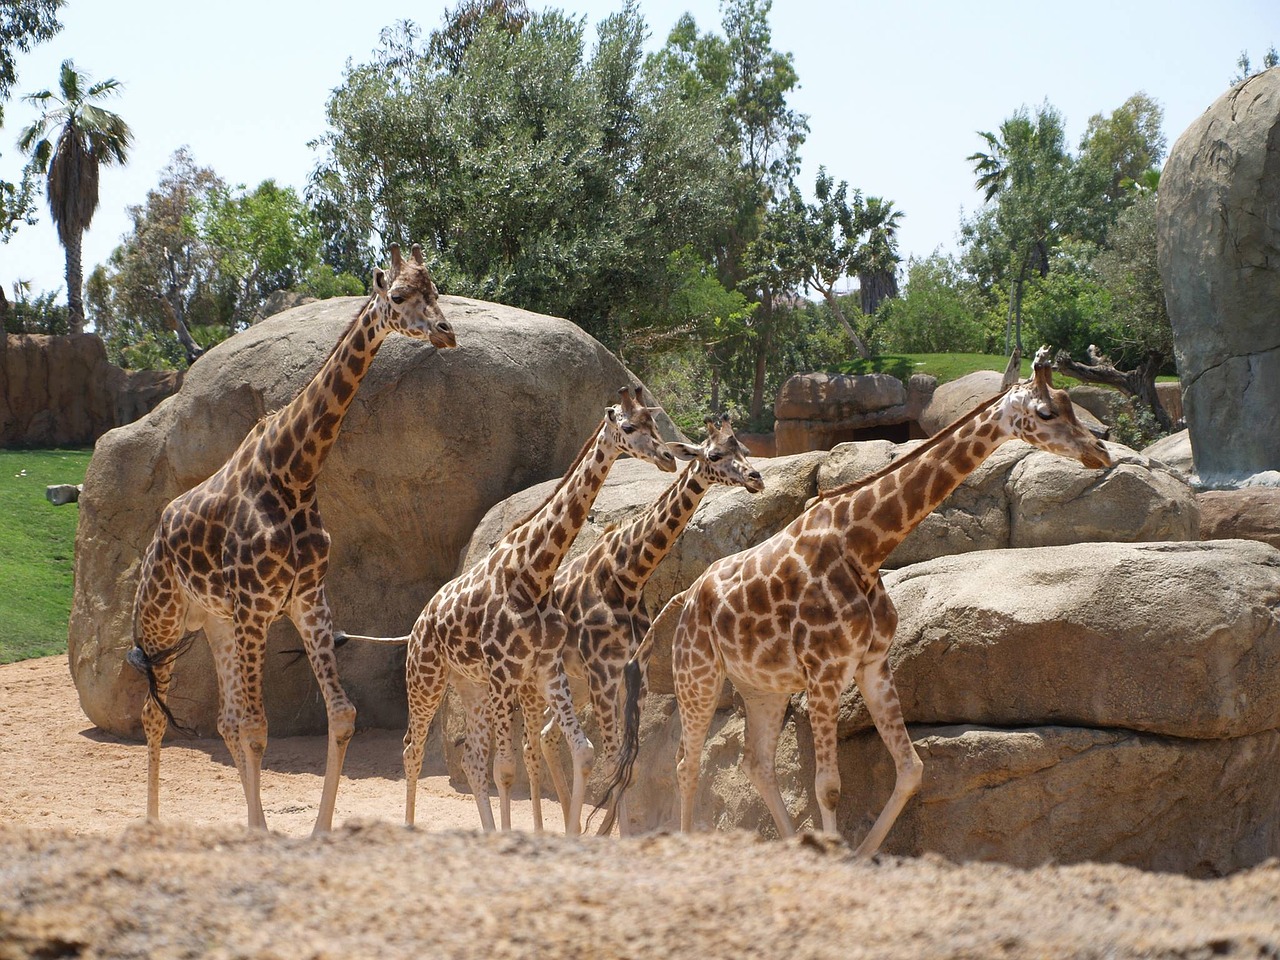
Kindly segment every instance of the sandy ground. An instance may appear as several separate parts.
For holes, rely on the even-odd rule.
[[[616,839],[477,833],[474,801],[450,788],[440,758],[431,758],[419,791],[419,830],[399,827],[403,800],[398,731],[360,731],[349,752],[333,835],[317,840],[308,837],[320,791],[323,738],[273,738],[268,747],[262,792],[271,834],[248,834],[238,777],[220,740],[167,743],[162,760],[162,826],[145,825],[145,749],[96,732],[79,711],[64,656],[0,667],[0,960],[12,957],[834,957],[1097,957],[1280,957],[1280,864],[1273,862],[1223,879],[1200,881],[1103,864],[1018,870],[991,864],[954,865],[938,858],[853,860],[846,845],[807,838],[772,843],[744,833]],[[514,805],[517,829],[531,824],[527,799]]]

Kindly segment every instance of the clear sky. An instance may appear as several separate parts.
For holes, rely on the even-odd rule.
[[[791,104],[810,118],[801,183],[809,194],[819,165],[865,193],[890,198],[903,213],[899,240],[904,257],[954,248],[960,215],[980,205],[967,156],[983,147],[977,130],[993,130],[1021,105],[1036,106],[1047,100],[1064,114],[1073,150],[1091,114],[1109,113],[1140,89],[1162,103],[1169,145],[1227,88],[1242,49],[1259,65],[1269,44],[1280,46],[1280,0],[1167,0],[1156,4],[1119,0],[1075,0],[1071,3],[820,0],[775,0],[770,18],[775,49],[792,53],[801,84]],[[266,178],[302,189],[318,157],[306,144],[325,131],[324,106],[330,91],[342,82],[345,63],[368,61],[382,28],[405,16],[434,29],[453,0],[404,6],[317,0],[221,0],[214,4],[145,0],[70,0],[63,9],[61,34],[18,59],[19,78],[0,133],[0,178],[15,180],[22,163],[14,141],[33,115],[19,95],[56,86],[59,62],[68,57],[97,80],[113,76],[125,85],[112,107],[130,123],[136,138],[128,167],[103,170],[100,207],[84,243],[84,275],[104,260],[128,228],[126,207],[142,202],[174,151],[183,144],[231,185],[255,186]],[[38,225],[24,226],[0,252],[0,280],[8,293],[15,279],[31,280],[36,292],[63,287],[64,259],[42,198]],[[655,49],[681,14],[691,12],[702,31],[720,27],[718,0],[639,0]],[[586,19],[591,43],[597,22],[621,8],[622,0],[567,0],[554,6]]]

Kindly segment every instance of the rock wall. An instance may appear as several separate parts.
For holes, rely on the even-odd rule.
[[[905,386],[899,379],[888,374],[853,375],[810,373],[793,375],[782,385],[775,403],[775,455],[786,455],[818,450],[828,450],[841,442],[877,438],[901,440],[922,436],[916,422],[936,387],[936,380],[930,376],[914,375]]]
[[[1244,81],[1220,97],[1177,140],[1162,173],[1157,208],[1158,259],[1172,328],[1190,436],[1199,477],[1207,486],[1228,486],[1260,472],[1280,469],[1280,337],[1280,177],[1280,70],[1278,66]]]
[[[172,371],[125,371],[108,362],[102,341],[94,334],[66,336],[6,335],[0,354],[0,446],[88,446],[108,430],[136,420],[178,389],[183,374]]]

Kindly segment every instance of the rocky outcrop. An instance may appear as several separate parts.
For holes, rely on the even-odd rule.
[[[109,363],[103,343],[95,334],[65,336],[6,335],[0,355],[0,446],[88,446],[109,429],[137,420],[178,389],[182,374],[174,371],[126,371]]]
[[[1189,431],[1185,429],[1162,438],[1142,450],[1142,455],[1150,459],[1160,461],[1180,476],[1188,480],[1195,475],[1195,469]]]
[[[1260,487],[1237,490],[1205,491],[1197,495],[1200,518],[1200,537],[1204,540],[1235,539],[1240,538],[1257,540],[1280,548],[1280,489]]]
[[[1226,873],[1280,854],[1280,631],[1280,550],[1248,540],[1171,544],[1090,544],[942,558],[887,574],[885,582],[901,616],[891,658],[906,718],[926,766],[923,787],[888,836],[884,852],[998,860],[1019,865],[1099,859],[1205,876]],[[893,782],[892,762],[869,723],[858,694],[850,693],[842,707],[840,825],[856,841],[887,798]],[[736,764],[742,744],[742,718],[722,710],[703,754],[697,821],[773,831],[768,811]],[[645,709],[644,738],[630,805],[637,827],[669,825],[675,808],[673,774],[679,724],[671,697],[651,697]],[[816,822],[811,739],[799,696],[797,721],[784,732],[778,766],[790,808],[808,823]]]
[[[776,455],[786,455],[815,450],[827,450],[842,442],[878,437],[904,440],[921,434],[915,424],[936,387],[936,378],[922,375],[912,376],[907,384],[888,374],[853,375],[809,373],[792,376],[782,385],[775,403]]]
[[[319,481],[318,501],[333,541],[327,591],[337,627],[353,632],[390,635],[407,631],[425,602],[452,573],[475,525],[491,505],[516,491],[561,474],[630,376],[611,353],[571,323],[493,304],[444,296],[441,307],[457,331],[458,349],[442,353],[404,337],[391,336],[373,362]],[[132,638],[132,604],[140,562],[165,503],[217,470],[260,416],[289,402],[319,367],[363,300],[348,298],[313,303],[271,318],[211,349],[191,367],[182,390],[142,421],[106,434],[97,444],[81,494],[69,646],[71,669],[85,712],[96,725],[117,734],[136,735],[145,684],[123,660]],[[307,662],[281,653],[301,646],[292,625],[282,619],[269,633],[265,702],[273,735],[324,731],[326,716]],[[403,650],[349,644],[338,653],[342,680],[357,706],[361,725],[404,726]],[[218,694],[206,643],[194,643],[176,667],[171,704],[180,720],[207,735],[214,733]]]
[[[1280,154],[1275,147],[1280,131],[1280,68],[1273,68],[1243,81],[1218,99],[1177,140],[1161,175],[1157,213],[1158,258],[1173,334],[1192,445],[1200,478],[1207,486],[1230,486],[1254,474],[1280,468],[1280,345],[1276,303],[1280,302],[1280,220],[1274,213],[1280,205]]]

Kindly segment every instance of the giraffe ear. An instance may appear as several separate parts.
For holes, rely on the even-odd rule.
[[[375,267],[373,274],[373,288],[375,295],[385,298],[388,296],[390,284],[386,271],[379,267]]]
[[[694,445],[681,442],[668,442],[666,445],[668,449],[678,460],[687,461],[696,459],[701,451],[699,447]]]
[[[611,406],[606,409],[606,418],[611,422],[617,422],[617,407]]]
[[[424,265],[424,260],[421,244],[414,243],[411,249],[412,258],[417,265],[422,266]]]

